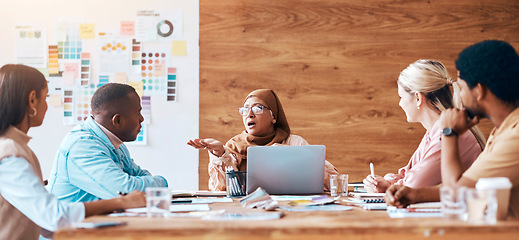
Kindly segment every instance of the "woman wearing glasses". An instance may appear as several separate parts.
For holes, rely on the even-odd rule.
[[[203,148],[209,151],[210,160],[208,168],[209,174],[209,189],[213,191],[226,189],[225,180],[225,167],[231,167],[235,170],[246,171],[247,157],[247,150],[249,146],[257,145],[261,146],[278,145],[308,145],[308,142],[300,136],[292,134],[280,101],[274,91],[269,89],[260,89],[252,92],[246,97],[243,107],[239,108],[239,113],[242,117],[245,130],[232,138],[224,145],[219,141],[211,138],[190,140],[188,144],[198,149]],[[337,169],[327,161],[325,163],[325,180],[331,174],[338,174]],[[325,181],[325,190],[327,187],[329,181]]]

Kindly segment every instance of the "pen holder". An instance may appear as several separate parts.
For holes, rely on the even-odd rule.
[[[226,172],[226,192],[228,197],[245,196],[246,194],[246,171],[237,171],[231,170]]]

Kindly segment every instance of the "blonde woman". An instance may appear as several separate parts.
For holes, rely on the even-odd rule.
[[[406,114],[408,122],[420,122],[427,131],[420,144],[407,165],[399,169],[398,173],[388,173],[384,177],[368,175],[363,181],[366,189],[370,192],[385,192],[388,187],[393,184],[405,185],[412,188],[434,186],[442,183],[441,168],[441,127],[438,120],[442,111],[449,108],[462,108],[459,96],[459,87],[456,81],[450,77],[444,65],[440,62],[432,60],[418,60],[402,71],[398,79],[398,94],[400,98],[399,106],[403,109]],[[484,137],[477,128],[459,135],[459,148],[464,170],[470,167],[481,152],[485,142]],[[451,85],[454,90],[451,94]]]

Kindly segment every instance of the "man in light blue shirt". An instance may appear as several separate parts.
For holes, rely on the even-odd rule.
[[[168,187],[166,179],[161,176],[153,176],[146,170],[139,167],[132,159],[127,148],[122,142],[129,141],[134,141],[140,131],[142,120],[140,98],[133,87],[125,84],[110,83],[101,87],[94,93],[91,103],[93,116],[89,118],[83,123],[75,127],[65,138],[59,147],[49,180],[48,190],[62,200],[77,202],[83,202],[116,197],[120,193],[128,193],[134,190],[144,191],[148,187]]]

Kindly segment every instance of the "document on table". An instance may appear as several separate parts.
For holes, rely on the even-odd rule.
[[[203,220],[219,221],[226,220],[269,220],[278,219],[284,216],[283,212],[266,212],[244,213],[236,213],[224,212],[226,213],[216,214],[212,214],[202,217]]]
[[[311,200],[314,198],[322,196],[323,195],[270,195],[271,199],[277,201],[289,201],[306,200]]]
[[[412,218],[419,217],[417,218],[430,217],[442,217],[442,214],[441,209],[435,208],[397,208],[393,206],[388,206],[387,211],[387,212],[391,218]]]
[[[316,205],[296,206],[292,207],[286,206],[279,206],[279,208],[284,209],[282,210],[301,212],[314,211],[345,211],[350,210],[353,208],[350,206],[346,206],[333,204],[329,204],[327,205]]]
[[[202,211],[209,211],[210,209],[208,204],[174,204],[170,206],[170,211],[173,212],[183,212]],[[126,212],[131,213],[145,213],[147,212],[147,208],[130,208],[132,209],[127,209]]]
[[[193,204],[205,204],[216,203],[220,203],[233,202],[232,198],[228,198],[227,197],[223,198],[193,198],[192,201]]]
[[[174,204],[183,204],[187,203],[198,204],[202,204],[221,203],[226,203],[230,202],[231,203],[233,202],[232,198],[223,197],[225,198],[220,197],[198,198],[189,198],[182,197],[178,198],[173,198],[171,203]]]
[[[226,192],[224,191],[186,191],[178,190],[174,190],[172,191],[171,192],[173,197],[222,197],[226,196]]]

